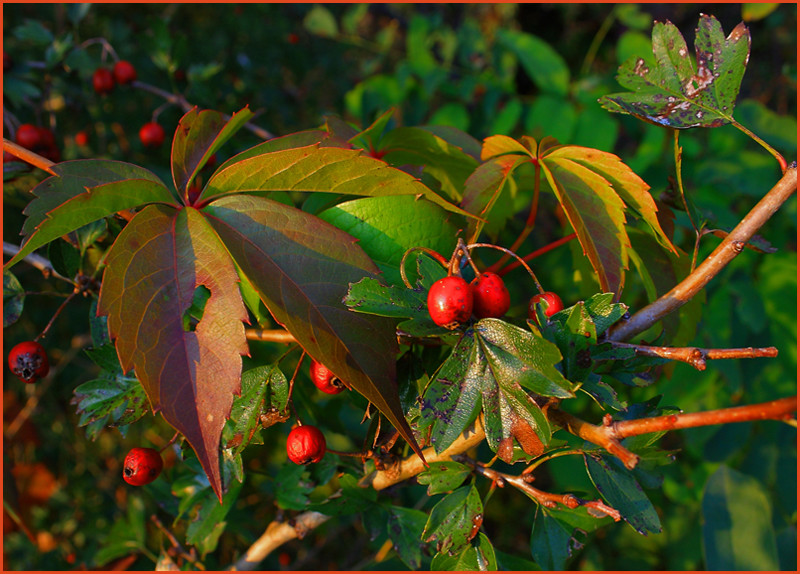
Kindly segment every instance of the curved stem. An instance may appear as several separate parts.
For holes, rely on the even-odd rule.
[[[775,185],[722,241],[718,247],[691,273],[671,290],[649,305],[640,310],[627,320],[619,322],[610,328],[606,338],[612,341],[625,341],[644,331],[668,314],[678,309],[685,304],[710,282],[729,263],[742,251],[745,245],[752,237],[793,194],[797,188],[797,168],[795,162]]]
[[[523,259],[511,250],[492,244],[478,243],[474,243],[467,246],[467,249],[478,247],[483,247],[496,249],[505,253],[507,257],[513,257],[517,259],[518,264],[523,266],[527,271],[533,280],[536,287],[539,293],[544,293],[544,289],[542,287],[535,274]]]
[[[767,150],[778,162],[782,173],[785,173],[788,167],[786,159],[776,150],[750,130],[741,124],[734,120],[730,123],[738,129],[747,135],[756,142]]]
[[[574,232],[566,236],[550,243],[521,258],[522,261],[528,262],[554,249],[563,245],[576,238],[577,238],[577,234]],[[516,261],[511,263],[501,270],[497,271],[498,275],[503,276],[521,265],[520,261]],[[492,270],[494,265],[488,269]]]

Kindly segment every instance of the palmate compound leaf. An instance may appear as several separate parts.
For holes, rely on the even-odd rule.
[[[249,280],[275,319],[293,335],[310,356],[323,363],[341,379],[372,402],[400,432],[419,455],[419,448],[403,415],[396,383],[396,365],[397,343],[393,319],[351,312],[343,303],[350,284],[375,275],[377,268],[351,236],[316,217],[266,198],[250,195],[229,195],[215,200],[203,210],[241,271]]]
[[[55,164],[52,168],[57,175],[47,178],[33,189],[34,198],[23,211],[27,217],[22,231],[26,238],[18,254],[6,263],[4,268],[8,269],[32,251],[54,240],[87,224],[111,215],[115,212],[153,202],[176,203],[175,198],[155,174],[145,169],[128,163],[106,160],[78,160]]]
[[[153,205],[141,210],[121,232],[108,255],[98,306],[98,314],[108,315],[109,333],[114,338],[123,372],[133,368],[145,391],[154,411],[160,411],[166,420],[185,436],[197,454],[215,492],[221,501],[223,488],[219,462],[220,437],[235,394],[240,392],[241,356],[248,352],[243,323],[247,316],[238,288],[238,276],[228,253],[204,217],[196,209]],[[192,331],[184,329],[183,315],[192,303],[196,289],[202,284],[210,293],[202,318]]]
[[[643,58],[632,57],[619,68],[618,80],[621,85],[632,91],[605,96],[599,100],[603,107],[613,112],[626,113],[655,124],[680,129],[695,127],[716,127],[732,122],[735,102],[749,58],[750,46],[750,33],[743,23],[738,24],[726,38],[719,22],[713,16],[701,15],[695,38],[696,66],[692,61],[685,41],[676,26],[668,21],[654,24],[652,36],[654,63],[650,64]]]

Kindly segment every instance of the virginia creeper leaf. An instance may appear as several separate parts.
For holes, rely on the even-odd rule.
[[[658,209],[646,183],[614,154],[590,148],[578,146],[562,146],[547,153],[546,158],[562,158],[569,159],[600,175],[609,182],[622,201],[646,222],[662,245],[677,255],[677,250],[665,233],[660,224],[657,216]]]
[[[609,111],[628,114],[659,125],[680,129],[695,127],[716,127],[732,122],[734,105],[749,58],[750,46],[750,33],[743,23],[738,24],[726,38],[718,21],[713,16],[701,15],[695,37],[696,66],[692,61],[685,41],[677,27],[670,22],[654,23],[652,41],[655,64],[651,66],[642,58],[632,57],[619,68],[617,80],[620,84],[631,91],[604,96],[599,102]]]
[[[248,278],[276,320],[290,331],[308,353],[361,393],[383,413],[418,453],[419,448],[403,415],[395,379],[397,344],[393,320],[349,311],[342,302],[348,291],[349,284],[376,273],[377,268],[351,236],[316,217],[266,198],[248,195],[234,195],[220,198],[205,208],[212,224],[241,270]]]
[[[201,199],[209,199],[217,196],[243,192],[287,191],[320,192],[373,197],[391,195],[407,195],[422,196],[449,211],[465,214],[462,210],[442,198],[409,174],[389,166],[385,162],[363,155],[362,151],[332,147],[324,147],[320,144],[277,151],[253,156],[231,164],[215,173],[208,182],[201,195]]]
[[[133,369],[145,390],[154,411],[160,411],[166,420],[184,435],[195,451],[218,497],[222,500],[222,480],[219,463],[220,436],[235,394],[240,392],[241,355],[248,353],[242,321],[248,318],[238,290],[238,277],[228,254],[202,215],[193,208],[177,209],[155,204],[139,212],[121,232],[108,255],[98,306],[98,314],[108,315],[109,332],[114,339],[123,371]],[[202,317],[193,331],[184,331],[183,316],[192,303],[195,290],[201,284],[211,292]]]
[[[177,190],[183,194],[187,185],[212,155],[252,117],[253,113],[247,108],[242,109],[226,121],[222,113],[212,110],[204,110],[200,111],[195,107],[185,114],[179,122],[173,140],[171,157],[173,181]]]
[[[624,204],[608,181],[603,176],[571,159],[547,156],[541,161],[542,169],[562,207],[596,273],[602,290],[619,294],[624,283],[624,270],[628,268],[628,251],[630,244],[625,228]]]
[[[67,233],[74,231],[87,224],[122,210],[153,202],[175,203],[175,198],[157,177],[152,172],[127,163],[105,160],[80,160],[58,163],[52,168],[58,175],[47,178],[33,189],[34,198],[23,211],[27,218],[21,231],[26,238],[19,253],[6,263],[4,268],[8,269],[32,251]]]
[[[240,161],[268,153],[319,144],[323,147],[331,146],[336,147],[348,147],[348,143],[323,130],[316,129],[314,130],[305,130],[274,138],[247,149],[230,158],[220,165],[215,172],[219,172]]]

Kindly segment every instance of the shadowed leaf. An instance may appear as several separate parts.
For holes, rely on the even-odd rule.
[[[222,430],[234,396],[240,392],[241,356],[248,351],[242,322],[247,318],[238,288],[238,277],[228,254],[202,215],[192,208],[178,210],[164,206],[150,206],[137,214],[122,231],[108,254],[97,312],[108,316],[109,333],[114,338],[123,372],[134,369],[146,392],[154,411],[160,411],[166,420],[185,436],[197,454],[218,497],[222,498],[222,479],[219,466],[219,445]],[[194,330],[184,331],[183,315],[192,304],[195,291],[201,284],[211,292],[202,317]]]

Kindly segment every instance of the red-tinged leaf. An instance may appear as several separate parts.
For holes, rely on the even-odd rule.
[[[717,127],[733,121],[733,110],[743,76],[749,59],[750,35],[746,26],[740,22],[726,38],[718,21],[712,16],[701,15],[695,37],[696,66],[692,60],[685,41],[679,30],[671,22],[655,23],[652,35],[652,41],[655,63],[650,65],[642,58],[633,57],[621,66],[617,77],[619,84],[632,91],[604,96],[599,102],[610,111],[630,114],[649,122],[677,129],[696,127]]]
[[[483,145],[481,151],[481,159],[484,161],[499,156],[509,154],[519,154],[528,155],[530,159],[534,157],[529,149],[516,140],[508,136],[500,135],[494,135],[484,139]],[[529,138],[533,143],[535,148],[535,140]]]
[[[612,292],[619,296],[624,282],[624,272],[628,267],[628,251],[630,244],[625,228],[624,204],[608,181],[597,173],[570,159],[548,156],[540,162],[543,170],[566,215],[577,235],[583,249],[597,274],[601,289],[605,292]]]
[[[85,225],[111,215],[119,211],[150,203],[174,203],[174,197],[161,182],[150,179],[127,179],[96,185],[95,181],[85,177],[71,176],[58,177],[54,176],[41,183],[34,191],[38,196],[26,209],[32,213],[26,221],[27,228],[35,223],[36,227],[28,230],[30,234],[18,253],[3,268],[9,268],[34,250],[52,241]]]
[[[514,170],[521,165],[532,160],[530,156],[514,153],[493,158],[479,166],[467,180],[461,205],[463,209],[481,219],[471,218],[468,223],[468,237],[475,238],[479,235],[484,225],[484,220],[496,202],[501,192],[509,181]]]
[[[185,114],[180,120],[173,139],[172,148],[172,169],[173,181],[178,191],[183,194],[186,187],[192,180],[210,157],[254,115],[247,107],[235,114],[227,121],[220,112],[209,110],[198,111],[196,107]]]
[[[660,225],[657,214],[658,209],[646,183],[614,154],[591,148],[576,146],[560,146],[547,153],[546,158],[562,158],[569,159],[599,174],[609,182],[626,205],[634,210],[650,227],[661,244],[667,249],[677,254],[677,250]]]
[[[144,388],[154,411],[160,411],[166,420],[185,436],[196,452],[218,497],[222,497],[222,482],[219,464],[219,452],[221,433],[235,394],[240,393],[241,355],[248,353],[243,323],[247,316],[238,288],[238,276],[229,255],[209,224],[196,209],[153,205],[139,212],[120,233],[108,256],[98,306],[98,315],[108,315],[109,332],[114,339],[123,371],[133,368]],[[210,292],[202,317],[193,331],[184,330],[183,315],[192,304],[195,291],[201,284]]]
[[[374,275],[378,270],[352,237],[322,220],[292,207],[261,197],[249,195],[236,195],[217,199],[203,210],[241,270],[248,278],[276,320],[288,329],[308,353],[373,403],[401,433],[415,451],[420,452],[401,409],[396,382],[395,361],[397,346],[394,320],[350,311],[342,302],[350,284]]]
[[[212,176],[201,195],[201,199],[208,201],[219,196],[233,193],[279,191],[321,192],[372,197],[391,195],[420,195],[450,211],[467,215],[464,211],[443,199],[411,175],[389,166],[385,162],[363,155],[362,151],[332,147],[324,147],[320,144],[282,150],[262,154],[235,162],[218,171]]]
[[[230,158],[218,167],[215,173],[219,173],[234,164],[250,158],[269,153],[318,144],[322,147],[335,147],[352,148],[349,143],[330,133],[323,130],[307,130],[289,134],[285,136],[277,137],[252,147]]]

